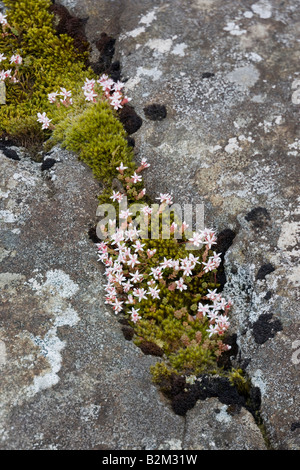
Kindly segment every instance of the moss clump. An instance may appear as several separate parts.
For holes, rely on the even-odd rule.
[[[113,178],[117,175],[116,168],[121,161],[126,165],[129,171],[133,172],[136,166],[133,162],[133,152],[132,148],[128,146],[124,129],[121,123],[117,118],[115,113],[107,102],[103,100],[88,106],[78,104],[72,111],[67,114],[65,118],[60,119],[56,126],[49,143],[59,142],[66,148],[77,153],[80,159],[88,165],[93,171],[95,177],[106,183],[111,183]]]
[[[3,34],[0,34],[0,51],[6,58],[1,64],[4,71],[10,68],[17,81],[6,79],[6,105],[0,107],[0,131],[3,136],[8,136],[21,145],[40,144],[49,137],[50,132],[42,132],[41,127],[36,118],[38,112],[42,110],[51,114],[50,118],[56,112],[47,99],[47,95],[60,87],[76,88],[81,80],[92,72],[87,70],[86,64],[89,55],[88,51],[80,51],[75,48],[73,39],[66,35],[62,34],[58,36],[54,26],[55,20],[54,15],[50,13],[49,8],[52,4],[50,0],[32,0],[20,1],[4,0],[7,11],[7,25],[3,27]],[[20,65],[10,64],[10,57],[15,54],[19,54],[23,60]]]

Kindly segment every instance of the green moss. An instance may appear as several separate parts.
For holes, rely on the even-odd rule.
[[[135,167],[133,160],[133,150],[129,147],[125,138],[126,134],[122,125],[115,115],[109,104],[105,101],[101,101],[82,109],[75,108],[75,112],[73,111],[67,115],[65,119],[61,119],[56,126],[52,138],[53,142],[59,142],[69,150],[76,152],[82,161],[92,168],[95,177],[106,183],[110,183],[113,177],[117,175],[116,167],[122,162],[133,171]]]
[[[5,28],[5,35],[0,35],[0,51],[8,58],[0,64],[4,70],[11,68],[13,73],[18,70],[18,83],[12,83],[6,79],[6,96],[7,104],[0,107],[0,133],[15,139],[19,144],[27,146],[32,140],[32,136],[35,135],[35,142],[43,142],[50,136],[50,132],[41,132],[39,123],[37,123],[36,118],[38,112],[45,111],[51,119],[56,117],[57,111],[48,101],[47,94],[57,90],[60,86],[74,88],[78,87],[78,83],[92,72],[86,69],[86,63],[88,56],[88,51],[80,52],[76,50],[73,39],[65,35],[58,36],[54,27],[54,16],[48,11],[51,4],[50,0],[27,0],[22,2],[6,0],[5,4],[8,9],[7,20],[10,26]],[[23,63],[17,67],[10,64],[9,60],[12,55],[18,53],[23,57]]]

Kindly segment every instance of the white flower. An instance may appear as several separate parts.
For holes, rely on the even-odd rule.
[[[122,173],[124,170],[128,168],[129,167],[125,167],[123,164],[123,162],[121,162],[119,167],[116,167],[117,170]]]
[[[144,299],[147,299],[146,295],[147,293],[145,289],[143,288],[137,288],[133,290],[133,295],[138,298],[139,302],[140,301]]]
[[[130,255],[130,259],[127,262],[128,266],[129,266],[133,268],[136,264],[140,264],[140,261],[138,261],[138,255],[136,254],[132,254],[134,255]]]
[[[156,198],[156,199],[160,200],[161,203],[166,203],[168,205],[172,205],[173,203],[172,196],[168,193],[162,194],[164,193],[160,193],[160,197]]]
[[[3,26],[8,24],[6,18],[7,15],[2,15],[4,14],[0,13],[0,24],[4,25]]]
[[[117,192],[113,191],[113,195],[109,198],[113,200],[113,201],[117,201],[116,200],[120,203],[123,198],[123,195],[119,192]]]
[[[157,286],[153,287],[149,287],[148,292],[151,296],[153,299],[158,298],[158,299],[160,298],[159,295],[160,290],[159,290]]]
[[[202,243],[203,245],[204,240],[204,236],[203,232],[194,232],[193,235],[194,236],[190,239],[188,240],[190,241],[197,247],[199,247]]]
[[[50,103],[54,103],[56,100],[56,98],[58,94],[58,92],[53,92],[48,94],[48,99]]]
[[[142,177],[141,175],[137,175],[135,171],[132,177],[131,176],[133,183],[136,183],[142,181]]]
[[[176,284],[176,288],[180,290],[180,291],[187,290],[187,285],[184,284],[184,280],[182,277],[177,281],[175,281]]]
[[[133,273],[130,273],[130,277],[131,275],[132,277],[131,281],[134,283],[140,282],[142,281],[144,276],[142,275],[144,274],[140,274],[138,270]]]

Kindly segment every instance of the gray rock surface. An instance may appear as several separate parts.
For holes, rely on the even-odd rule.
[[[237,336],[240,356],[253,383],[261,389],[261,412],[271,444],[276,449],[300,449],[299,380],[299,344],[300,339],[299,294],[299,161],[300,149],[299,120],[300,100],[299,33],[300,15],[298,2],[291,0],[248,0],[243,2],[214,0],[171,1],[149,0],[134,1],[128,0],[103,1],[61,0],[74,14],[88,18],[86,32],[93,46],[92,61],[98,60],[95,42],[103,31],[116,38],[115,59],[120,60],[127,91],[137,112],[143,119],[143,125],[134,135],[139,159],[146,156],[151,164],[146,179],[148,193],[155,198],[161,192],[171,192],[177,204],[205,204],[205,225],[213,227],[219,232],[230,228],[236,236],[225,257],[227,282],[224,292],[233,298],[232,327]],[[154,121],[148,118],[144,110],[151,104],[165,105],[167,112],[166,119]]]
[[[31,161],[21,149],[13,149],[20,160],[9,159],[0,151],[1,180],[0,187],[1,242],[0,246],[1,264],[0,282],[1,292],[0,331],[0,450],[191,450],[203,448],[203,440],[197,440],[198,425],[197,412],[190,411],[190,418],[175,415],[168,402],[151,382],[149,368],[157,359],[145,355],[131,342],[124,339],[118,319],[104,304],[104,278],[101,266],[97,261],[95,246],[89,238],[89,227],[94,226],[99,186],[88,168],[78,161],[76,155],[55,147],[44,161],[56,161],[50,169],[42,170],[45,164]],[[237,440],[230,442],[219,439],[218,448],[239,448],[241,440],[254,426],[255,434],[250,433],[245,443],[246,448],[265,448],[265,443],[249,412],[244,411],[242,415],[232,416],[231,423],[238,432]],[[212,402],[208,400],[201,405],[201,413],[205,416],[212,413]],[[218,419],[209,433],[218,432]]]
[[[224,293],[233,299],[232,331],[236,333],[240,359],[253,383],[261,392],[261,416],[273,449],[300,449],[299,380],[300,317],[297,301],[300,277],[298,264],[299,198],[298,192],[300,140],[298,124],[300,99],[299,43],[297,36],[300,20],[297,2],[273,0],[246,1],[194,0],[190,2],[149,0],[59,0],[73,13],[88,20],[86,26],[87,37],[93,45],[92,60],[96,63],[99,53],[94,45],[103,31],[116,38],[115,58],[120,60],[128,94],[137,112],[143,119],[143,126],[134,134],[138,158],[147,157],[151,164],[146,177],[147,192],[155,198],[161,192],[171,192],[176,203],[205,203],[205,224],[219,231],[230,228],[236,235],[225,257],[226,283]],[[150,382],[149,367],[156,359],[144,355],[132,344],[124,339],[116,317],[104,305],[101,269],[97,263],[93,244],[88,237],[89,226],[94,224],[99,188],[88,169],[72,155],[57,148],[51,156],[58,161],[50,170],[41,173],[41,164],[32,162],[18,150],[21,160],[11,160],[1,154],[1,258],[0,369],[1,382],[0,419],[0,449],[265,449],[263,437],[249,412],[234,413],[215,398],[199,402],[184,418],[174,415],[168,403]],[[155,122],[145,116],[144,108],[155,103],[166,106],[167,117]]]

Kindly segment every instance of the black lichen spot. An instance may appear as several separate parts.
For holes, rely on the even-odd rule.
[[[291,425],[291,431],[295,431],[296,429],[300,429],[300,422],[293,422]]]
[[[47,170],[51,168],[55,165],[56,161],[56,160],[52,158],[49,158],[45,159],[42,163],[41,167],[41,171],[43,171]]]
[[[266,275],[267,275],[275,271],[275,269],[271,263],[267,263],[267,264],[262,265],[259,269],[257,273],[256,278],[257,280],[261,280],[265,279]]]
[[[226,344],[230,345],[230,350],[223,352],[218,361],[218,366],[223,368],[225,370],[229,370],[232,366],[232,359],[236,358],[238,354],[239,350],[237,343],[237,336],[236,334],[232,334],[226,338]]]
[[[198,400],[204,400],[213,397],[217,397],[221,403],[235,407],[235,411],[239,410],[242,406],[246,407],[246,399],[243,395],[239,394],[238,390],[230,383],[229,379],[222,377],[216,377],[205,375],[203,375],[192,385],[187,386],[184,392],[181,392],[172,399],[172,407],[174,412],[179,415],[184,416],[188,410],[193,408]]]
[[[274,337],[277,332],[282,331],[283,327],[281,322],[278,318],[272,321],[273,316],[272,312],[268,314],[262,314],[259,318],[253,325],[252,327],[254,339],[257,344],[263,344],[269,339]]]
[[[267,224],[269,220],[271,220],[269,213],[266,208],[260,207],[258,207],[253,209],[245,216],[245,220],[249,222],[252,222],[253,227],[256,228],[260,229],[264,228]]]
[[[96,228],[95,226],[91,226],[88,231],[88,235],[90,240],[91,240],[95,243],[100,243],[101,241],[98,237],[96,232]]]
[[[109,73],[112,65],[112,61],[115,51],[115,44],[116,40],[104,32],[102,32],[99,39],[95,42],[97,48],[100,53],[100,56],[96,64],[90,64],[96,74]],[[117,67],[120,68],[120,65]]]
[[[1,148],[2,151],[4,155],[8,158],[16,161],[20,161],[20,158],[15,150],[7,148]]]
[[[151,355],[161,357],[164,355],[163,351],[159,346],[152,342],[146,341],[142,341],[141,345],[140,343],[140,348],[145,355]]]
[[[226,277],[224,267],[224,257],[227,251],[232,244],[234,239],[236,235],[236,233],[230,229],[225,229],[219,233],[217,237],[217,245],[216,243],[215,249],[217,253],[221,253],[221,261],[217,274],[217,281],[220,285],[220,289],[221,291],[224,287],[226,283]]]
[[[167,111],[165,105],[157,104],[152,104],[143,108],[146,118],[147,118],[154,121],[160,121],[167,117]]]
[[[267,301],[271,299],[270,298],[272,297],[272,292],[270,291],[268,291],[265,296],[264,299],[265,300]]]
[[[123,125],[126,132],[130,135],[134,133],[141,127],[143,122],[134,109],[134,108],[127,104],[126,103],[120,111],[119,110],[118,117],[119,119]]]
[[[215,76],[215,74],[211,72],[206,72],[202,73],[202,79],[205,79],[210,78]]]

